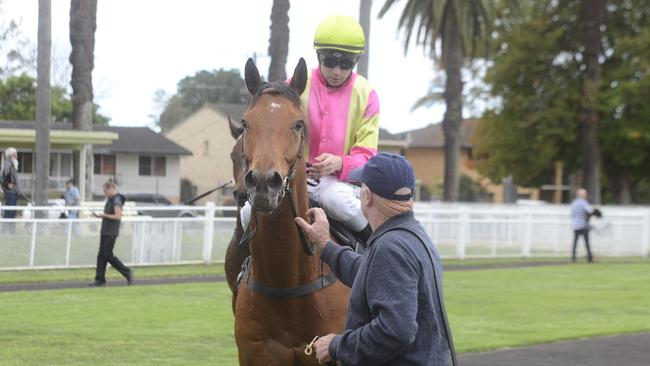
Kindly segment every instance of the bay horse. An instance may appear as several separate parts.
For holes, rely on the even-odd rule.
[[[242,121],[243,130],[240,149],[243,167],[245,188],[252,206],[252,217],[247,231],[253,232],[248,243],[250,254],[238,287],[235,308],[235,333],[240,365],[288,366],[295,365],[317,365],[316,357],[303,354],[306,344],[316,336],[331,333],[342,333],[350,290],[335,277],[328,266],[321,261],[293,219],[298,216],[305,218],[308,202],[305,163],[303,152],[308,143],[308,132],[299,97],[306,87],[307,71],[305,61],[301,58],[288,85],[282,82],[262,83],[259,72],[251,58],[246,62],[245,80],[251,101]]]

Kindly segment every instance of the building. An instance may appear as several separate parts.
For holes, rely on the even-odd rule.
[[[224,104],[212,105],[206,104],[166,133],[166,137],[170,140],[190,151],[192,155],[182,156],[180,166],[180,175],[183,180],[183,190],[182,197],[185,199],[210,190],[222,184],[232,181],[233,177],[231,154],[235,141],[231,134],[228,117],[238,121],[242,119],[245,106],[236,104]],[[203,203],[209,201],[215,201],[221,204],[232,204],[232,188],[226,188],[196,202]]]
[[[108,180],[114,180],[122,193],[138,193],[145,192],[162,194],[173,202],[178,202],[180,194],[180,157],[192,153],[147,127],[129,127],[95,126],[93,132],[75,131],[70,123],[52,123],[50,138],[51,145],[49,189],[52,195],[57,196],[64,188],[65,182],[73,176],[72,157],[73,150],[80,150],[86,144],[93,144],[94,165],[92,193],[95,198],[103,197],[102,184]],[[34,156],[35,137],[34,122],[24,121],[0,121],[0,150],[13,145],[19,151],[19,183],[24,192],[30,192],[33,188]]]
[[[400,153],[406,157],[412,164],[417,177],[418,189],[416,197],[425,199],[432,198],[442,198],[442,186],[444,179],[444,135],[441,122],[437,124],[431,124],[426,127],[397,134],[391,134],[384,130],[380,130],[379,150]],[[473,144],[472,140],[476,127],[481,122],[477,119],[466,119],[460,129],[461,150],[460,159],[460,177],[481,187],[482,192],[477,199],[484,202],[504,203],[504,187],[500,184],[495,184],[487,178],[480,175],[476,169],[476,161],[473,155]],[[538,199],[538,191],[534,189],[528,189],[517,187],[517,193],[520,198]]]

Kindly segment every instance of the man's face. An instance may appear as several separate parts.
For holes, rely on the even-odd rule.
[[[66,189],[70,190],[72,188],[72,184],[69,182],[67,182],[66,185]]]
[[[350,76],[353,68],[359,56],[337,52],[325,52],[318,54],[320,69],[321,73],[329,85],[333,87],[341,86]]]

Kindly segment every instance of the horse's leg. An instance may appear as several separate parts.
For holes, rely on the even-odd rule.
[[[232,237],[227,249],[224,267],[225,270],[227,283],[232,293],[232,309],[234,315],[237,296],[237,278],[244,260],[247,256],[244,250],[241,250],[238,245],[241,238],[240,230],[235,229]]]

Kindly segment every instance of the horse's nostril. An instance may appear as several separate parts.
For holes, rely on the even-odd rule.
[[[254,176],[254,172],[250,171],[248,172],[247,172],[244,178],[245,187],[248,189],[251,189],[255,187],[256,185],[256,180]]]
[[[281,189],[282,185],[282,179],[281,175],[277,172],[273,172],[273,173],[269,181],[269,188],[275,191],[279,191]]]

